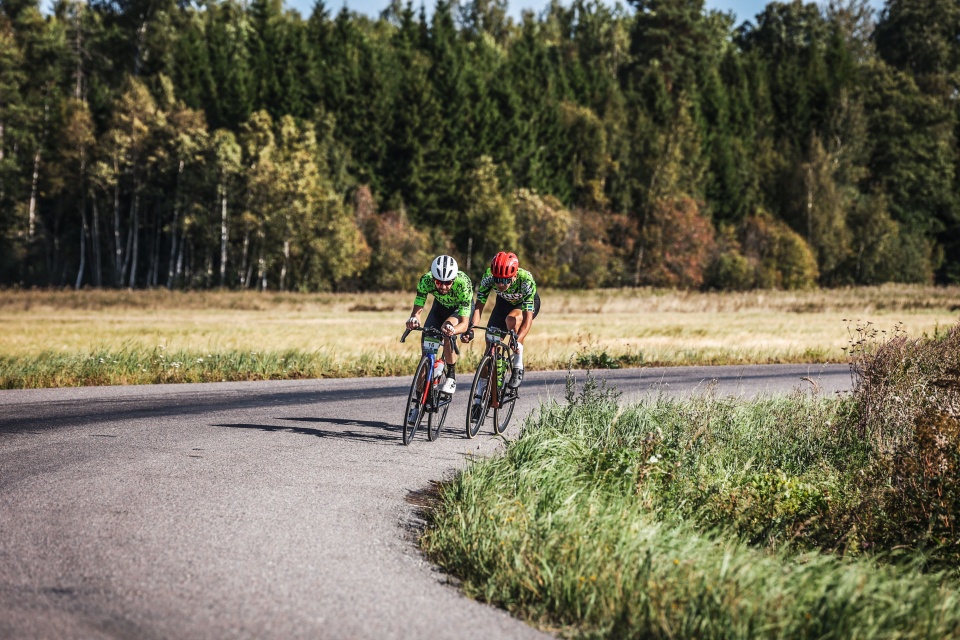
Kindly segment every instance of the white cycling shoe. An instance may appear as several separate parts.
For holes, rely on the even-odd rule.
[[[441,392],[449,395],[453,395],[456,389],[456,380],[452,378],[447,378],[440,390]]]
[[[524,373],[524,369],[522,368],[514,368],[513,374],[508,382],[508,387],[515,389],[519,387],[522,381]]]

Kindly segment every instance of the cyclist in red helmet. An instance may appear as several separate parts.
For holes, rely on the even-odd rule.
[[[508,382],[509,386],[517,388],[522,380],[524,368],[522,359],[523,343],[540,309],[540,300],[534,278],[529,271],[519,268],[519,260],[513,252],[499,252],[483,275],[477,288],[477,299],[471,322],[471,326],[479,323],[484,308],[491,291],[496,290],[496,303],[486,324],[503,330],[515,330],[518,338],[518,350],[514,357],[514,377]],[[460,338],[466,343],[474,337],[471,329]]]

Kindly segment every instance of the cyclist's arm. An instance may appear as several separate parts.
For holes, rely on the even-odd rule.
[[[409,318],[406,323],[406,327],[409,329],[413,329],[420,326],[420,316],[423,309],[423,305],[417,305],[415,304],[412,309],[411,314]]]
[[[531,328],[534,317],[537,289],[536,284],[532,276],[529,272],[524,271],[522,274],[524,276],[525,294],[520,305],[522,310],[522,319],[520,329],[517,338],[519,343],[523,344],[525,337]]]
[[[431,273],[425,273],[418,282],[416,294],[411,314],[406,324],[408,329],[413,329],[420,326],[420,314],[425,305],[428,295],[434,292],[432,288],[433,281]]]
[[[471,325],[471,320],[469,315],[459,316],[454,315],[447,319],[445,324],[449,324],[453,326],[453,330],[448,335],[454,335],[462,333],[468,330]]]
[[[479,324],[482,311],[493,289],[493,280],[490,269],[488,267],[477,286],[476,297],[476,303],[472,321],[474,325]],[[493,298],[496,299],[496,294]]]
[[[481,315],[486,303],[486,299],[482,302],[478,299],[473,313],[470,322],[471,326],[480,324]]]

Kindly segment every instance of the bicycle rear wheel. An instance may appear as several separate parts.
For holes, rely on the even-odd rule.
[[[438,388],[443,385],[439,381],[434,385],[434,389],[431,393],[434,404],[445,403],[435,411],[428,414],[427,432],[429,441],[436,441],[439,437],[440,431],[446,417],[451,402],[451,398],[439,392]]]
[[[471,388],[466,419],[466,431],[468,438],[474,438],[482,426],[489,408],[493,388],[489,381],[496,380],[496,374],[494,360],[489,354],[482,358],[475,374]]]
[[[425,406],[423,402],[424,396],[424,390],[430,375],[428,358],[423,357],[414,375],[403,416],[403,445],[409,445],[413,438],[423,418]]]

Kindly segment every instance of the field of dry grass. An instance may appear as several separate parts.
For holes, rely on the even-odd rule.
[[[882,287],[799,292],[699,293],[652,290],[542,291],[543,309],[527,341],[524,361],[534,368],[563,368],[569,365],[601,367],[664,364],[702,364],[842,361],[854,327],[868,322],[883,332],[900,325],[911,336],[933,335],[957,323],[960,312],[960,288],[886,286]],[[417,355],[414,343],[398,343],[414,297],[409,293],[319,294],[229,292],[107,291],[32,291],[0,290],[0,355],[10,367],[27,360],[118,351],[179,353],[186,359],[229,353],[273,354],[294,352],[324,361],[334,375],[404,372]],[[465,352],[468,363],[476,359],[481,345],[477,342]],[[353,363],[383,361],[386,366],[356,368]],[[326,374],[314,368],[308,375]]]

